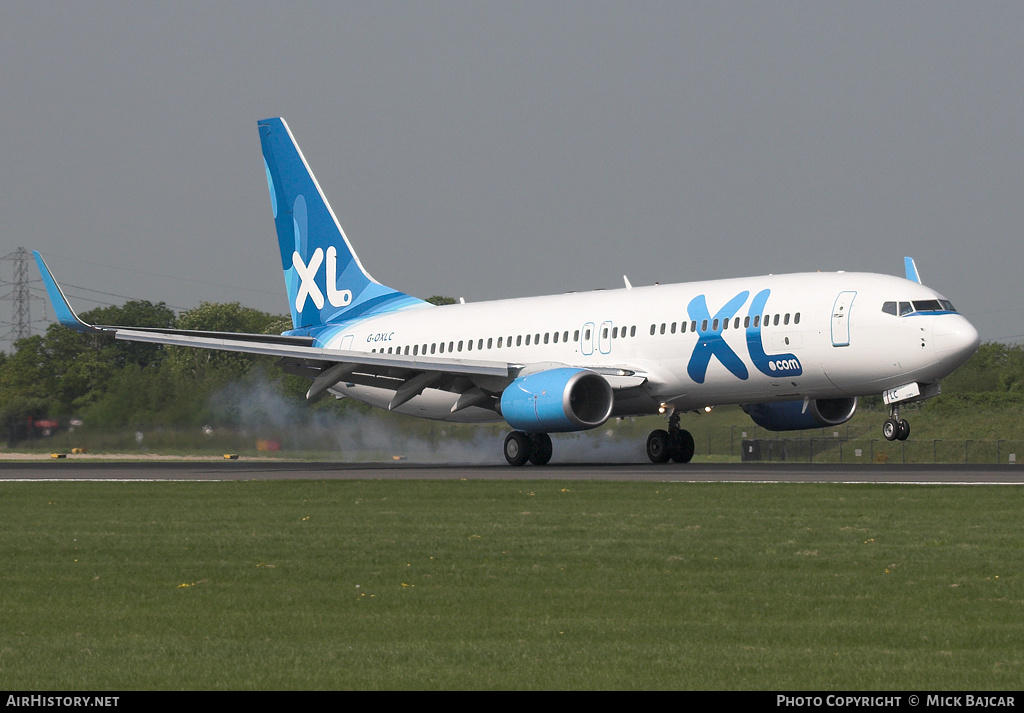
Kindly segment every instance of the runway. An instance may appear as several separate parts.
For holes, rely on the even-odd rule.
[[[268,460],[182,461],[115,461],[91,460],[0,461],[0,481],[236,481],[259,480],[383,480],[531,480],[754,483],[878,483],[901,484],[987,484],[1024,485],[1024,469],[1006,465],[890,465],[780,464],[619,464],[551,465],[542,468],[455,464],[433,465],[398,463],[336,463]]]

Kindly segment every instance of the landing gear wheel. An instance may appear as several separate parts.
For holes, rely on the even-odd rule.
[[[687,463],[691,461],[695,452],[695,442],[690,432],[681,429],[670,435],[670,456],[673,461],[679,463]]]
[[[652,432],[648,437],[646,447],[648,458],[654,463],[665,463],[669,460],[671,452],[671,440],[667,431],[659,429]]]
[[[895,418],[890,418],[885,421],[883,425],[883,435],[887,441],[895,441],[900,433],[900,428],[899,423]],[[908,423],[907,432],[909,436],[909,425]]]
[[[545,433],[539,433],[530,435],[531,445],[529,456],[530,462],[537,466],[542,466],[547,464],[550,460],[553,454],[553,448],[551,439],[549,435]]]
[[[522,432],[515,431],[508,434],[504,442],[504,455],[509,465],[516,466],[522,466],[528,459],[532,449],[531,441],[528,435]]]
[[[883,435],[889,441],[904,441],[908,439],[911,430],[909,422],[905,419],[901,419],[899,412],[900,411],[899,404],[893,404],[890,409],[890,416],[883,425]]]
[[[905,419],[901,419],[897,422],[898,430],[896,439],[900,441],[906,441],[910,434],[910,423]]]

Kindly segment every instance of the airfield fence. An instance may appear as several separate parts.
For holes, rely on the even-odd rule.
[[[906,441],[889,441],[875,436],[875,429],[866,430],[852,425],[818,429],[792,436],[785,436],[757,427],[748,427],[730,426],[729,453],[745,462],[770,461],[861,464],[866,463],[884,464],[889,463],[924,464],[956,463],[969,464],[1001,464],[1014,465],[1024,462],[1024,440],[1004,439],[985,440],[979,439],[916,439],[913,435]]]
[[[771,439],[750,439],[742,441],[740,459],[745,462],[769,461],[824,463],[927,464],[950,463],[977,464],[1003,464],[1014,465],[1024,460],[1024,440],[964,440],[960,441],[943,439],[897,441],[891,442],[880,439],[775,438]]]
[[[327,459],[389,460],[401,454],[428,456],[433,460],[454,462],[483,453],[497,454],[507,428],[496,426],[460,426],[420,421],[412,432],[394,429],[383,438],[356,437],[346,428],[346,438],[327,438],[328,433],[321,430],[219,427],[88,428],[58,429],[49,435],[7,444],[11,447],[38,452],[83,450],[94,453],[209,455],[236,453]],[[914,439],[890,442],[876,436],[878,430],[847,425],[782,436],[755,426],[720,424],[695,424],[689,429],[695,438],[696,458],[722,461],[875,464],[898,463],[917,464],[950,463],[1015,465],[1024,461],[1024,440]],[[651,422],[627,422],[574,435],[605,447],[634,446],[631,457],[642,457],[642,444],[652,426]]]

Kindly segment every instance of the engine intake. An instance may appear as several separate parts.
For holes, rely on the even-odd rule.
[[[742,405],[743,409],[757,425],[772,431],[800,430],[839,425],[853,418],[857,404],[857,397],[845,398],[809,400],[805,409],[803,400]]]
[[[569,368],[557,368],[522,376],[516,379],[503,391],[500,402],[500,414],[515,429],[531,433],[570,432],[590,429],[602,425],[611,414],[614,399],[611,387],[603,377],[589,370]]]

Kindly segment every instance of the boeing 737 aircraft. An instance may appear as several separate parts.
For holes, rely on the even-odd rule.
[[[980,344],[977,331],[946,298],[922,284],[913,260],[905,258],[905,278],[863,273],[805,273],[635,287],[626,280],[624,289],[440,306],[435,306],[376,282],[361,264],[283,118],[258,121],[258,125],[293,328],[279,336],[87,325],[77,317],[37,251],[34,255],[61,323],[82,332],[111,333],[118,339],[273,355],[286,372],[309,377],[308,400],[326,392],[408,415],[458,422],[506,421],[514,430],[505,439],[504,456],[511,465],[546,465],[553,455],[550,434],[598,428],[612,417],[663,413],[668,425],[649,434],[646,451],[652,462],[689,462],[694,453],[693,437],[679,426],[682,413],[724,404],[740,404],[756,423],[770,430],[795,430],[842,424],[853,416],[859,396],[881,394],[891,410],[882,430],[888,440],[907,439],[911,426],[899,416],[901,405],[938,395],[939,381],[967,360]]]

